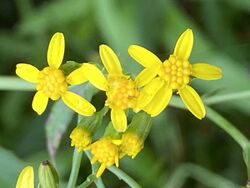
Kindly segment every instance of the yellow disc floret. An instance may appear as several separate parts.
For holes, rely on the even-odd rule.
[[[122,137],[122,142],[120,146],[120,153],[121,151],[120,157],[121,157],[127,154],[133,158],[135,158],[138,153],[140,152],[143,147],[143,141],[139,136],[138,134],[131,132],[126,132],[128,133],[124,133]]]
[[[92,137],[89,131],[88,132],[85,128],[81,127],[77,127],[71,132],[70,136],[71,140],[71,146],[75,146],[75,147],[78,151],[79,152],[81,151],[92,142]]]
[[[126,76],[120,75],[119,76],[113,75],[109,75],[108,78],[108,88],[106,92],[107,97],[106,104],[108,106],[111,108],[117,108],[121,109],[132,108],[135,104],[136,100],[138,96],[138,90],[137,90],[135,82],[133,80]]]
[[[101,138],[101,139],[90,145],[89,148],[93,156],[92,160],[91,158],[91,163],[95,163],[97,161],[101,164],[100,168],[98,170],[96,175],[97,177],[101,176],[101,175],[105,169],[105,168],[114,164],[117,166],[119,165],[118,161],[119,157],[119,149],[117,145],[116,140],[112,141],[114,140],[107,138]]]
[[[170,87],[173,89],[178,89],[184,85],[186,85],[189,83],[190,79],[191,69],[191,65],[187,60],[183,60],[179,58],[174,55],[170,55],[169,59],[165,61],[162,65],[161,69],[159,73],[159,76],[169,83]]]
[[[41,71],[39,72],[37,86],[36,84],[36,89],[39,91],[41,91],[49,98],[53,100],[58,100],[61,96],[67,89],[67,85],[66,78],[62,71],[60,69],[56,69],[51,67],[46,67]]]

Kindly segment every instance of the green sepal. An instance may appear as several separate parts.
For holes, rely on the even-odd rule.
[[[144,142],[147,137],[151,128],[152,124],[152,120],[151,116],[144,112],[140,112],[136,114],[135,115],[132,120],[132,121],[129,125],[128,130],[127,128],[126,132],[132,132],[136,133]]]
[[[81,120],[77,126],[78,127],[79,127],[83,128],[91,133],[92,136],[100,126],[102,122],[103,117],[104,117],[108,110],[108,108],[107,107],[103,107],[103,109],[95,113],[91,116],[87,117],[85,117]]]
[[[78,63],[74,61],[66,61],[66,63],[62,64],[62,66],[60,68],[66,76],[67,75],[68,75],[73,71],[81,67],[82,63]]]
[[[120,139],[121,137],[121,133],[117,132],[114,128],[112,122],[110,121],[108,125],[105,129],[105,131],[103,137],[108,137],[112,139]]]

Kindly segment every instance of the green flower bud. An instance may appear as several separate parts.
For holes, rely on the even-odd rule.
[[[56,171],[54,167],[50,164],[48,160],[44,160],[40,165],[38,171],[39,183],[39,187],[42,188],[58,188],[59,186],[59,179]]]

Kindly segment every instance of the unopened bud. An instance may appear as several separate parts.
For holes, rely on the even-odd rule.
[[[139,112],[141,113],[137,113],[133,118],[132,121],[129,126],[129,127],[124,134],[123,132],[122,138],[122,142],[120,146],[120,158],[124,156],[125,155],[132,156],[130,157],[135,158],[137,154],[141,151],[144,145],[144,142],[147,137],[152,125],[152,119],[148,114],[144,112]]]
[[[38,173],[40,188],[58,188],[59,186],[59,181],[57,173],[54,167],[50,164],[48,160],[46,160],[42,162],[39,167]]]

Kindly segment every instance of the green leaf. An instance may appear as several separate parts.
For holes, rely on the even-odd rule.
[[[19,172],[26,166],[26,163],[22,161],[10,151],[7,150],[1,147],[0,148],[0,154],[1,158],[0,163],[1,170],[0,171],[0,187],[15,187],[15,186]]]
[[[73,117],[74,112],[72,110],[65,106],[65,104],[61,101],[63,100],[58,100],[53,106],[50,114],[46,123],[45,130],[46,128],[47,145],[49,153],[52,158],[54,158],[56,154],[56,152],[60,144],[62,136],[66,130],[69,124]]]

